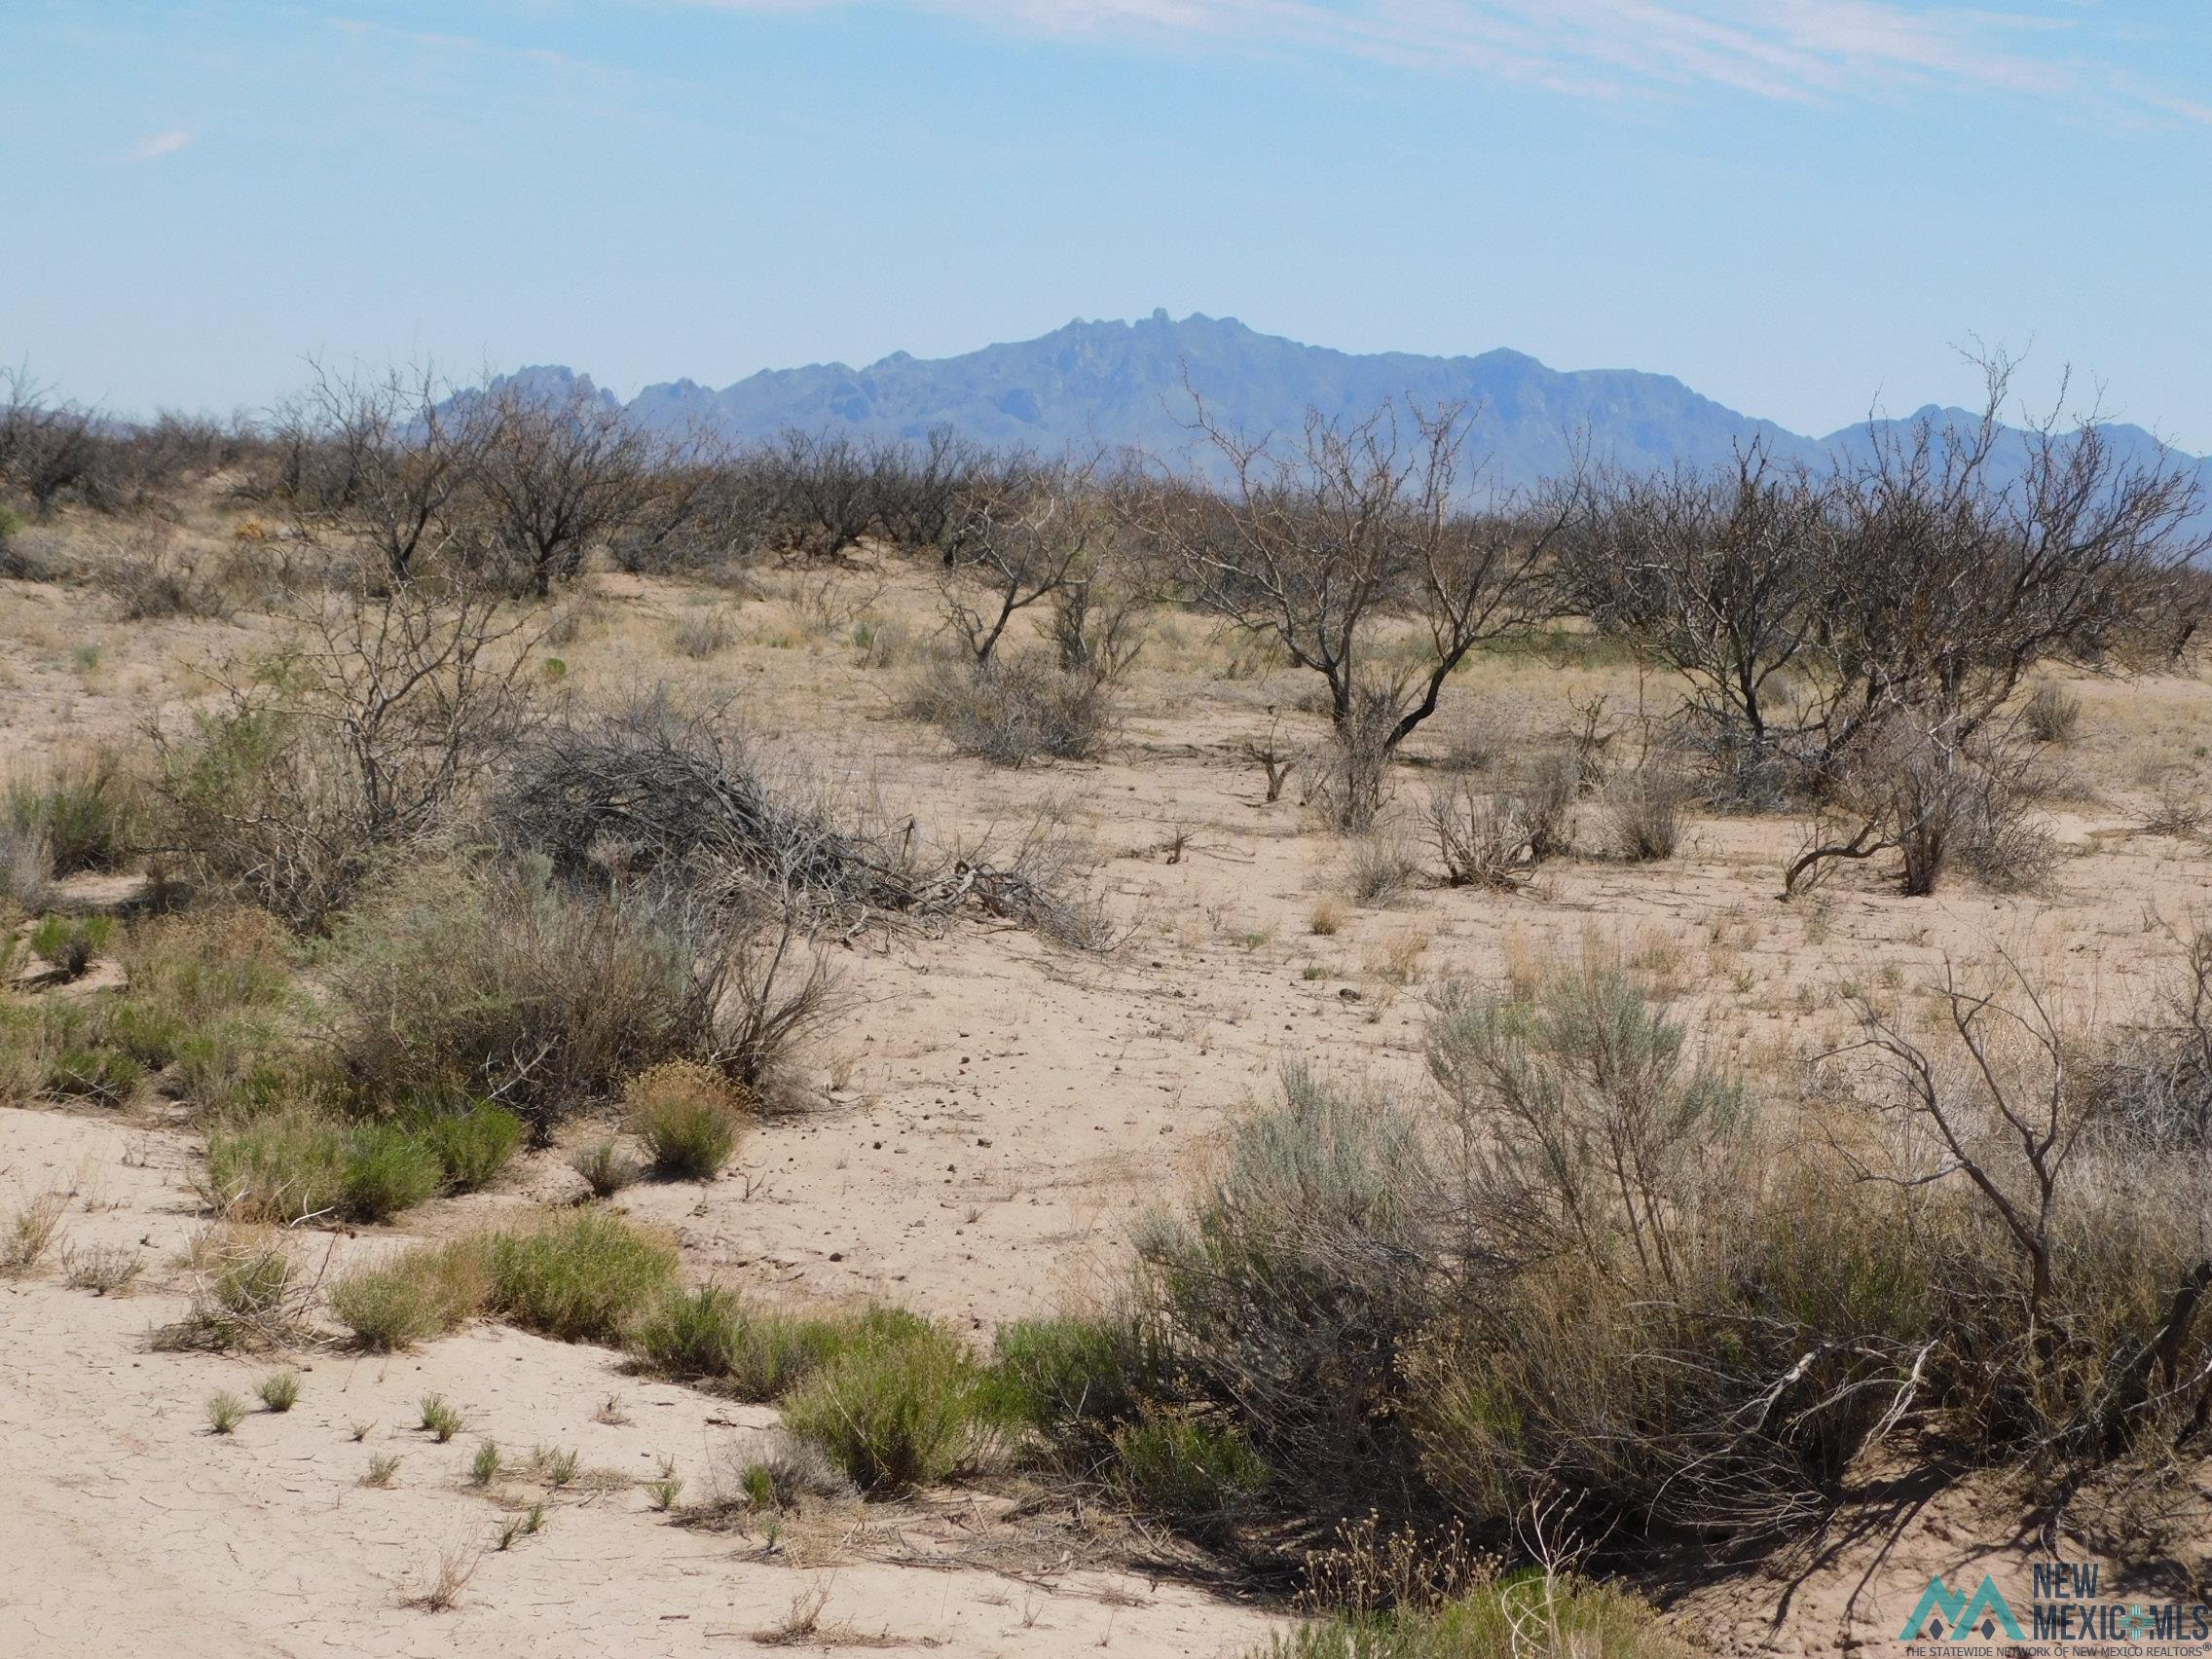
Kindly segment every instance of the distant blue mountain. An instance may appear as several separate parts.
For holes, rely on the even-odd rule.
[[[1517,488],[1567,470],[1579,444],[1597,461],[1632,469],[1720,463],[1756,439],[1776,460],[1823,466],[1903,422],[1861,424],[1816,439],[1734,411],[1665,376],[1627,370],[1558,371],[1511,350],[1452,358],[1404,353],[1353,354],[1262,334],[1234,319],[1194,314],[1176,321],[1158,310],[1138,322],[1077,320],[1042,337],[929,361],[899,351],[862,369],[836,363],[760,372],[718,391],[688,380],[647,387],[626,406],[634,416],[665,430],[700,424],[734,440],[758,442],[793,428],[875,440],[915,439],[941,424],[993,448],[1022,447],[1050,454],[1134,445],[1165,458],[1208,464],[1206,448],[1194,442],[1189,383],[1222,422],[1250,435],[1298,430],[1309,409],[1358,419],[1388,397],[1462,401],[1476,408],[1468,454],[1488,458],[1484,482]],[[518,376],[552,394],[611,397],[568,369],[537,367]],[[2151,433],[2125,425],[2110,428],[2111,441],[2146,458],[2157,449]],[[1999,457],[1999,474],[2009,472],[2022,451],[2015,435]],[[2195,463],[2212,494],[2212,461]]]

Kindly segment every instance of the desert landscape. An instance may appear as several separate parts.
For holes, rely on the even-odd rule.
[[[2212,880],[2194,479],[2086,425],[2009,429],[2000,362],[1981,424],[1904,424],[1828,474],[1782,464],[1568,477],[1477,506],[1458,411],[1405,406],[1270,435],[1212,429],[1212,473],[1135,455],[1051,461],[955,442],[711,447],[535,382],[329,375],[264,423],[104,424],[18,380],[0,438],[0,1627],[19,1653],[706,1653],[777,1646],[1015,1654],[1825,1654],[1891,1649],[1931,1585],[2000,1584],[2021,1614],[2047,1563],[2099,1570],[2096,1604],[2192,1612],[2208,1592],[2206,1104],[2212,1101]]]

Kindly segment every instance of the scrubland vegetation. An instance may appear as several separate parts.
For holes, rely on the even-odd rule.
[[[1147,663],[1198,651],[1216,683],[1277,676],[1264,716],[1218,732],[1219,784],[1301,823],[1322,851],[1300,907],[1304,979],[1362,911],[1541,903],[1564,870],[1656,883],[1706,832],[1767,823],[1774,850],[1711,924],[1710,978],[1749,906],[1813,930],[1839,890],[1912,917],[1930,895],[2046,893],[2066,859],[2053,816],[2086,790],[2068,753],[2097,736],[2082,684],[2196,672],[2202,509],[2178,469],[2121,460],[2094,423],[2003,435],[2004,364],[1978,426],[1903,425],[1820,477],[1747,457],[1721,476],[1571,477],[1521,499],[1480,499],[1461,410],[1386,410],[1262,443],[1198,415],[1221,483],[1146,461],[983,455],[946,434],[875,451],[813,436],[739,456],[504,388],[327,375],[262,424],[115,426],[16,382],[0,417],[0,581],[93,592],[134,626],[257,619],[189,700],[10,774],[0,811],[0,1099],[158,1124],[190,1135],[202,1234],[162,1346],[225,1351],[419,1349],[479,1319],[615,1350],[636,1373],[777,1411],[781,1428],[702,1493],[663,1466],[655,1510],[738,1526],[964,1481],[1026,1484],[1132,1517],[1314,1616],[1271,1648],[1281,1655],[1670,1654],[1690,1646],[1619,1582],[1684,1549],[1749,1562],[1821,1529],[1872,1462],[2006,1470],[2046,1528],[2096,1492],[2122,1492],[2146,1535],[2211,1426],[2212,930],[2184,917],[2147,925],[2162,991],[2110,1018],[2003,941],[1924,977],[1840,986],[1837,1041],[1753,1054],[1707,1039],[1708,988],[1600,935],[1475,975],[1412,930],[1369,935],[1370,970],[1340,1000],[1420,1008],[1400,1066],[1283,1046],[1277,1085],[1240,1102],[1124,1240],[1107,1294],[991,1333],[878,1300],[779,1298],[701,1268],[690,1239],[627,1208],[642,1196],[752,1181],[779,1134],[844,1110],[827,1044],[864,1015],[852,964],[966,936],[1088,973],[1129,964],[1173,927],[1118,906],[1057,796],[952,832],[793,750],[744,693],[707,693],[684,669],[792,638],[838,658],[855,708],[924,727],[993,788],[1122,755]],[[654,626],[670,661],[581,693],[566,669],[607,571],[713,597]],[[1557,722],[1536,733],[1467,687],[1501,661],[1562,675]],[[27,1280],[55,1258],[62,1208],[39,1198],[0,1234],[0,1273]],[[2202,861],[2200,783],[2161,778],[2149,826]],[[362,1238],[331,1269],[341,1230],[390,1226],[462,1198],[427,1237]],[[85,1254],[66,1282],[120,1292],[141,1266]],[[250,1442],[256,1418],[227,1389],[205,1406],[213,1434]],[[289,1368],[258,1384],[269,1415],[313,1400]],[[442,1445],[468,1421],[432,1394],[421,1426]],[[485,1439],[471,1479],[491,1490],[506,1465]]]

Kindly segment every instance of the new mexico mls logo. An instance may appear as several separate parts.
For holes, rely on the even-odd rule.
[[[1939,1574],[1932,1578],[1924,1595],[1899,1636],[1899,1641],[1964,1641],[1978,1635],[1992,1637],[1999,1632],[2015,1641],[2025,1640],[2021,1626],[1990,1577],[1985,1575],[1971,1601],[1950,1590]]]

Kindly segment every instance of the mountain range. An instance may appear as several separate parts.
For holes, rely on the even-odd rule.
[[[672,431],[698,424],[738,442],[764,442],[792,428],[873,440],[916,439],[942,424],[990,448],[1024,448],[1049,454],[1130,445],[1207,469],[1212,458],[1191,429],[1194,389],[1223,423],[1251,436],[1298,430],[1309,408],[1357,420],[1388,398],[1464,402],[1474,410],[1468,455],[1485,461],[1484,484],[1519,488],[1567,470],[1579,442],[1599,461],[1631,469],[1716,465],[1755,439],[1777,460],[1822,466],[1863,446],[1885,423],[1861,423],[1819,437],[1799,434],[1708,399],[1673,377],[1631,370],[1560,371],[1509,349],[1452,358],[1397,352],[1353,354],[1261,333],[1234,319],[1155,313],[1138,322],[1077,320],[1040,337],[938,359],[920,359],[901,350],[860,369],[833,363],[757,373],[718,390],[688,380],[647,386],[624,407],[642,422]],[[541,366],[519,371],[517,379],[562,396],[578,391],[615,406],[617,399],[568,368]],[[2140,426],[2115,424],[2107,438],[2131,459],[2151,459],[2157,440]],[[1996,459],[1999,480],[2015,467],[2023,441],[2010,433]],[[2212,461],[2176,457],[2194,469],[2212,498]],[[1941,424],[1973,416],[1929,407]]]

